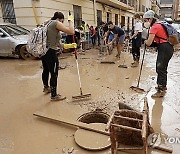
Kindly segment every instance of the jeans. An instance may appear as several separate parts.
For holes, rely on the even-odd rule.
[[[157,45],[158,54],[157,57],[156,65],[157,79],[157,83],[160,87],[161,86],[165,87],[167,84],[167,69],[169,61],[171,58],[173,54],[173,50],[174,51],[172,44],[171,46],[167,41],[166,43],[162,43]]]
[[[96,35],[92,36],[91,38],[93,46],[94,47],[96,43]]]
[[[58,73],[59,63],[56,50],[50,48],[47,52],[43,57],[41,57],[43,67],[42,78],[42,79],[44,86],[48,86],[49,84],[48,85],[49,77],[49,73],[51,74],[50,83],[50,87],[53,87],[55,90],[57,87],[57,81]],[[51,95],[56,95],[56,89],[55,92]]]

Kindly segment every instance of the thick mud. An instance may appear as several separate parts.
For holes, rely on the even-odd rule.
[[[155,92],[156,80],[155,65],[156,57],[156,53],[146,52],[145,59],[140,85],[147,93],[140,94],[128,88],[132,85],[136,86],[139,73],[139,67],[135,68],[131,68],[132,57],[130,53],[122,52],[120,61],[115,58],[115,49],[112,55],[98,57],[98,50],[89,50],[83,55],[79,55],[79,63],[82,82],[83,94],[92,93],[92,99],[87,101],[72,102],[72,96],[79,95],[79,87],[76,64],[74,56],[70,54],[63,54],[60,58],[60,62],[63,66],[67,65],[65,69],[59,70],[58,85],[58,89],[59,93],[66,96],[67,100],[60,102],[50,102],[50,95],[44,95],[42,91],[43,88],[41,80],[41,75],[42,69],[40,60],[26,61],[15,59],[0,59],[0,119],[0,153],[5,154],[61,154],[65,153],[88,154],[94,153],[101,154],[111,154],[110,149],[105,150],[98,152],[92,152],[81,149],[74,141],[74,134],[78,128],[42,119],[33,116],[33,113],[38,112],[47,115],[70,121],[76,121],[82,114],[99,108],[110,115],[119,108],[119,102],[124,103],[134,109],[141,111],[143,107],[143,98],[147,94],[150,113],[150,122],[155,130],[155,132],[159,132],[164,140],[167,137],[180,137],[180,97],[179,93],[180,89],[180,58],[177,53],[173,57],[169,63],[167,92],[164,98],[156,99],[151,99],[151,94]],[[171,144],[173,147],[173,154],[179,154],[180,144]],[[165,154],[165,152],[152,150],[150,154]],[[112,61],[116,64],[102,64],[101,61]],[[127,65],[128,68],[118,68],[119,64]],[[91,140],[91,138],[85,138],[84,142]],[[141,153],[139,152],[131,151],[131,153]],[[120,152],[124,154],[129,152]]]

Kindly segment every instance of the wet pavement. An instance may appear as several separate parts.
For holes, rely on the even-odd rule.
[[[151,98],[152,93],[155,92],[156,80],[155,65],[156,57],[156,53],[146,53],[144,66],[140,83],[140,87],[149,93],[139,94],[129,89],[131,85],[136,86],[139,73],[139,67],[135,68],[130,67],[132,60],[130,53],[122,52],[120,61],[115,58],[115,49],[112,55],[98,57],[98,50],[88,50],[85,55],[79,55],[79,60],[80,72],[82,79],[83,93],[92,93],[92,99],[88,101],[72,102],[72,96],[79,95],[79,86],[76,65],[73,55],[69,54],[65,54],[60,59],[60,64],[67,66],[65,69],[59,70],[58,85],[58,89],[59,93],[66,96],[67,100],[60,102],[50,102],[50,95],[44,95],[42,91],[41,72],[41,61],[37,60],[31,61],[25,61],[17,59],[0,59],[0,73],[1,71],[0,81],[0,153],[5,154],[59,154],[68,153],[69,148],[69,153],[84,154],[89,154],[93,153],[102,154],[110,154],[110,149],[98,152],[90,152],[82,149],[74,142],[74,134],[77,128],[71,126],[53,122],[48,120],[43,120],[34,116],[33,113],[38,112],[48,116],[60,118],[65,120],[76,121],[81,114],[100,108],[109,115],[118,109],[118,102],[125,103],[135,109],[141,111],[143,107],[143,98],[147,94],[150,113],[150,122],[155,131],[161,133],[162,137],[180,137],[180,97],[179,93],[180,89],[180,58],[178,53],[175,53],[169,64],[168,73],[168,79],[167,92],[164,98],[154,99]],[[171,144],[173,147],[173,154],[179,154],[180,144]],[[112,61],[116,64],[101,64],[100,61]],[[165,154],[165,152],[153,150],[151,154]],[[118,68],[119,64],[127,65],[129,68]],[[129,152],[120,152],[124,154]],[[136,153],[132,151],[130,153]]]

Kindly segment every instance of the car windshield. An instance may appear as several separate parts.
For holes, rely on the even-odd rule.
[[[1,28],[10,35],[12,36],[23,35],[27,35],[29,31],[19,26],[15,25],[0,25],[0,29]]]

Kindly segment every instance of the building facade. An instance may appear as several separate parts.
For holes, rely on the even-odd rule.
[[[161,8],[160,11],[160,16],[162,19],[165,18],[172,18],[173,14],[173,0],[161,0],[160,3]]]
[[[160,16],[162,18],[169,18],[176,22],[180,22],[180,11],[179,0],[161,0],[160,7],[161,5]]]
[[[133,20],[133,16],[136,12],[143,13],[149,9],[153,9],[152,6],[153,2],[150,0],[0,0],[0,22],[9,22],[17,24],[29,29],[33,28],[44,21],[50,19],[53,15],[55,11],[60,11],[64,13],[65,17],[65,24],[68,25],[67,21],[68,11],[70,10],[74,16],[75,20],[75,25],[78,26],[80,25],[82,20],[86,22],[87,24],[95,26],[99,24],[101,20],[105,22],[112,20],[116,25],[125,26],[127,30],[132,28],[134,22]]]
[[[172,16],[174,21],[180,22],[180,5],[179,7],[180,1],[178,0],[174,0],[173,3],[173,10],[172,14],[173,12]]]

